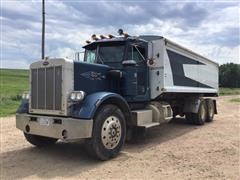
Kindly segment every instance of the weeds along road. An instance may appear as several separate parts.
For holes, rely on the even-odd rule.
[[[240,179],[240,119],[239,115],[240,111],[240,104],[230,102],[231,97],[220,97],[217,102],[219,114],[215,116],[215,121],[212,123],[208,123],[203,126],[196,126],[187,124],[184,119],[177,118],[168,124],[149,130],[145,138],[139,139],[133,144],[126,144],[118,157],[110,161],[100,162],[88,157],[81,142],[58,142],[55,146],[46,148],[36,148],[30,145],[24,138],[22,132],[15,128],[15,117],[1,118],[1,149],[0,160],[1,166],[0,179],[6,179],[25,178],[29,179],[48,178],[53,178],[57,179],[62,178],[76,179],[77,178],[100,179],[104,178],[125,179],[214,179]]]

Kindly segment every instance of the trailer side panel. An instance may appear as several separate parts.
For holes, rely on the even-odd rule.
[[[153,99],[157,97],[163,93],[190,93],[209,94],[213,95],[218,93],[218,64],[210,60],[187,49],[169,41],[163,38],[164,39],[157,40],[153,43],[154,49],[153,47],[154,55],[160,53],[159,58],[153,57],[157,60],[156,67],[150,70],[150,76],[151,98]],[[160,77],[157,77],[156,68],[160,73]]]

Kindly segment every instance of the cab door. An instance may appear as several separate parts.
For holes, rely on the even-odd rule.
[[[146,61],[147,53],[147,51],[146,46],[137,44],[129,44],[127,48],[126,56],[125,57],[126,61],[130,61],[134,62],[133,64],[129,65],[127,65],[123,63],[123,68],[125,73],[124,84],[124,93],[129,101],[143,101],[147,100],[149,88],[148,87],[148,69]]]

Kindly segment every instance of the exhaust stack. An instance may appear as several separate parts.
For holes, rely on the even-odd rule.
[[[45,0],[42,0],[42,60],[44,60],[45,56]]]

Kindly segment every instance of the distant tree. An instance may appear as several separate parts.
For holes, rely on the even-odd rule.
[[[224,64],[219,67],[219,86],[222,87],[240,87],[240,64],[228,63],[226,64]]]

